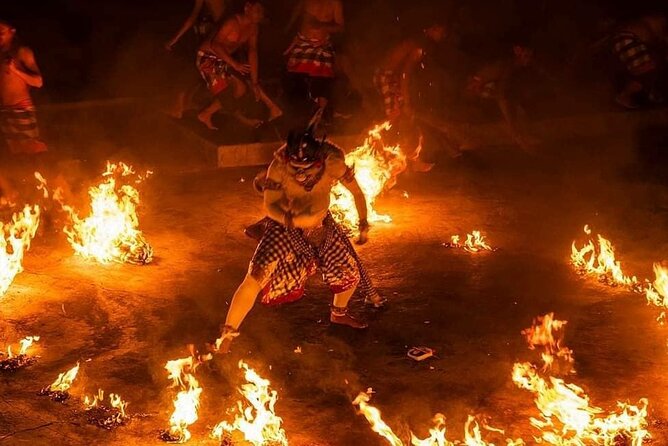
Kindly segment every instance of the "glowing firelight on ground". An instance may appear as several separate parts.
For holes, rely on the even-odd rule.
[[[68,391],[71,387],[73,382],[78,374],[79,368],[79,362],[75,366],[66,372],[60,373],[58,377],[52,384],[48,386],[46,390],[50,392],[60,392],[64,393]]]
[[[0,227],[2,231],[0,238],[0,296],[5,294],[16,276],[24,270],[22,265],[25,252],[28,250],[38,228],[40,219],[40,209],[38,205],[30,206],[26,205],[22,212],[15,213],[9,223],[4,224],[0,221]]]
[[[534,394],[534,402],[540,413],[540,417],[532,417],[529,422],[541,433],[535,438],[536,442],[559,446],[575,446],[594,445],[611,446],[619,444],[626,444],[634,446],[641,446],[650,436],[647,430],[647,400],[642,398],[637,406],[621,402],[617,402],[617,411],[607,414],[603,409],[591,405],[589,396],[578,386],[553,376],[541,377],[536,365],[526,362],[514,364],[512,379],[517,386]],[[552,313],[546,323],[545,317],[536,319],[532,328],[523,331],[531,348],[546,343],[531,344],[535,337],[528,334],[541,333],[540,339],[562,340],[564,335],[551,333],[552,328],[562,331],[565,323],[555,324]],[[562,346],[560,342],[551,341],[552,345],[548,350],[567,351],[560,358],[569,363],[573,360],[571,351]],[[546,366],[550,363],[542,356]]]
[[[571,262],[578,273],[585,276],[594,277],[603,283],[614,286],[625,286],[635,290],[639,285],[635,276],[626,276],[623,272],[620,261],[616,260],[614,247],[610,241],[600,235],[597,235],[597,241],[590,239],[583,247],[578,248],[574,240],[571,250]],[[584,228],[584,233],[591,236],[591,231],[587,224]]]
[[[180,389],[173,403],[174,409],[169,421],[170,427],[163,437],[169,442],[184,443],[188,441],[191,437],[188,427],[197,421],[198,417],[198,413],[202,389],[194,375],[196,369],[199,363],[195,357],[191,356],[186,358],[168,361],[164,367],[169,373],[168,378],[172,380],[172,386]]]
[[[231,424],[223,421],[214,427],[210,437],[223,441],[227,438],[232,440],[233,444],[237,444],[235,435],[239,435],[242,442],[258,446],[287,446],[288,442],[285,432],[282,427],[282,419],[275,414],[275,407],[278,397],[277,392],[270,389],[271,382],[261,376],[241,360],[238,367],[243,370],[247,383],[242,385],[239,391],[245,400],[237,402],[237,413],[235,419]]]
[[[452,442],[446,439],[446,423],[445,416],[437,413],[433,419],[434,427],[429,430],[429,437],[421,439],[411,431],[410,435],[410,446],[453,446],[457,445],[474,446],[494,446],[494,443],[490,443],[483,439],[480,425],[474,416],[469,416],[464,428],[465,440]],[[369,404],[373,391],[369,388],[366,392],[362,392],[353,400],[353,405],[357,406],[360,412],[368,421],[372,430],[385,440],[390,446],[405,446],[406,444],[385,422],[382,418],[380,410]],[[522,439],[505,439],[506,446],[520,446],[525,444]],[[504,431],[484,425],[484,429],[503,435]]]
[[[54,192],[54,198],[60,201],[63,209],[70,216],[71,224],[63,228],[71,245],[77,254],[88,259],[94,259],[101,263],[117,262],[122,263],[146,264],[152,260],[153,252],[140,229],[137,208],[139,201],[139,191],[129,183],[140,184],[151,172],[141,176],[135,172],[132,167],[122,162],[116,163],[107,162],[102,182],[96,186],[90,187],[88,193],[90,197],[90,215],[83,217],[72,207],[63,203]]]
[[[391,126],[389,122],[384,122],[370,130],[367,137],[362,145],[346,155],[346,164],[354,169],[355,176],[366,199],[368,210],[368,219],[369,223],[393,221],[390,216],[379,214],[374,207],[376,198],[384,191],[394,186],[396,177],[407,168],[407,159],[400,146],[390,146],[383,143],[382,133],[389,130]],[[350,230],[356,231],[358,223],[358,217],[352,194],[342,184],[337,184],[332,190],[330,198],[330,210],[336,220]]]

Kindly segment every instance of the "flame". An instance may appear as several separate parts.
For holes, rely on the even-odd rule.
[[[653,283],[647,285],[645,292],[648,303],[659,307],[668,308],[668,269],[659,263],[654,263],[653,268],[655,275],[655,279]]]
[[[571,259],[571,263],[580,274],[595,277],[606,284],[627,286],[633,288],[638,286],[638,282],[635,276],[630,277],[625,275],[622,270],[620,261],[616,260],[615,255],[614,248],[611,242],[600,235],[597,235],[598,244],[590,239],[584,246],[578,249],[574,240],[572,246]],[[588,235],[592,233],[587,224],[584,228],[584,232]]]
[[[544,363],[542,371],[546,372],[550,370],[555,362],[555,358],[560,359],[569,365],[569,369],[572,371],[571,367],[574,362],[573,351],[567,347],[562,345],[564,337],[564,331],[567,321],[563,321],[554,319],[554,313],[549,313],[545,315],[537,317],[534,321],[532,327],[526,329],[521,332],[525,337],[531,350],[542,347],[542,351],[541,356]]]
[[[590,444],[610,446],[615,445],[622,439],[628,440],[627,444],[634,446],[641,446],[644,440],[650,437],[647,427],[647,399],[641,399],[638,406],[617,402],[618,411],[606,414],[604,410],[590,404],[589,396],[578,386],[552,376],[542,378],[533,364],[527,362],[514,364],[512,378],[516,386],[534,393],[534,402],[540,413],[540,418],[531,418],[530,423],[542,433],[536,440],[557,446],[581,446]],[[562,356],[567,362],[572,363],[572,351],[561,345],[563,338],[563,331],[566,321],[557,321],[550,312],[547,316],[536,318],[532,327],[522,332],[528,340],[531,349],[541,345],[544,349],[543,358],[545,365],[542,371],[548,371],[552,363],[544,360],[546,354],[553,358],[563,352]]]
[[[150,170],[144,175],[138,175],[131,166],[121,162],[117,163],[107,162],[106,171],[102,174],[103,180],[99,185],[90,187],[88,192],[91,200],[91,214],[82,219],[75,209],[61,202],[61,206],[71,219],[71,225],[63,228],[76,254],[88,259],[94,259],[101,263],[122,262],[143,264],[151,262],[153,253],[142,232],[138,229],[139,223],[137,212],[139,201],[139,193],[136,188],[126,182],[133,176],[135,185],[140,183],[151,174]]]
[[[470,414],[465,425],[464,431],[465,438],[463,442],[458,441],[452,442],[446,439],[446,420],[444,415],[439,413],[434,416],[433,420],[434,426],[429,431],[429,437],[421,439],[412,432],[410,432],[411,446],[453,446],[463,444],[467,446],[494,446],[494,444],[486,441],[482,438],[481,428],[475,417]],[[392,446],[404,446],[404,443],[383,420],[380,411],[369,403],[373,390],[369,389],[365,392],[361,392],[355,399],[353,403],[365,417],[370,424],[373,431],[380,435],[383,438]],[[506,439],[507,446],[520,446],[525,444],[520,438],[516,440]],[[484,425],[483,427],[487,430],[499,433],[504,435],[504,431]]]
[[[47,388],[48,391],[53,392],[67,392],[70,388],[78,373],[79,369],[79,363],[77,362],[76,366],[72,368],[66,372],[59,374],[58,378]]]
[[[40,337],[38,336],[28,336],[20,341],[19,342],[20,346],[18,356],[27,354],[28,349],[32,346],[33,343],[39,341]],[[7,347],[7,355],[9,359],[15,357],[10,346]]]
[[[346,155],[346,164],[354,169],[356,178],[365,197],[368,210],[368,219],[369,223],[380,222],[392,222],[391,216],[379,214],[374,207],[376,198],[385,190],[394,186],[396,176],[405,170],[407,166],[406,156],[398,145],[392,146],[387,146],[383,144],[382,132],[387,131],[392,127],[388,120],[370,130],[367,137],[362,145]],[[350,191],[338,182],[332,190],[330,196],[330,210],[337,221],[349,229],[355,231],[358,225],[358,216],[353,195]]]
[[[285,432],[282,427],[282,419],[275,414],[274,408],[278,398],[277,392],[270,389],[271,382],[261,377],[244,362],[240,360],[238,368],[243,369],[247,383],[241,386],[240,392],[247,402],[238,401],[236,418],[232,424],[223,421],[217,424],[213,429],[210,437],[221,440],[235,432],[240,432],[246,441],[254,446],[262,446],[266,445],[277,446],[287,446],[288,442]]]
[[[650,437],[647,427],[647,399],[641,399],[637,407],[620,401],[617,403],[618,409],[615,413],[606,414],[602,409],[591,405],[588,397],[583,389],[574,384],[569,384],[558,378],[551,377],[547,380],[538,375],[535,367],[529,363],[516,363],[513,369],[513,380],[518,387],[531,391],[535,396],[535,403],[540,412],[540,418],[531,418],[531,424],[542,432],[536,441],[556,445],[582,445],[586,444],[607,445],[615,445],[622,438],[627,440],[630,445],[639,446]]]
[[[371,424],[371,429],[383,438],[392,446],[404,446],[402,441],[382,419],[380,410],[369,404],[372,392],[372,389],[368,389],[367,392],[362,392],[357,396],[353,402],[353,405],[357,406],[360,412],[367,420]]]
[[[17,274],[23,271],[22,263],[25,251],[30,248],[30,244],[35,235],[39,225],[40,215],[40,209],[38,205],[32,206],[26,205],[22,212],[13,214],[11,222],[6,224],[0,223],[1,234],[0,241],[0,297],[6,293]]]
[[[123,401],[119,395],[110,392],[109,397],[110,406],[118,410],[121,417],[126,418],[126,412],[127,402]],[[91,409],[97,407],[103,403],[104,399],[104,390],[98,389],[97,395],[94,395],[91,400],[88,396],[84,397],[83,403],[86,409],[86,410]]]
[[[190,439],[191,435],[187,428],[198,420],[198,416],[199,402],[202,390],[194,374],[198,364],[193,356],[186,358],[168,361],[164,367],[169,373],[168,378],[172,380],[172,387],[178,387],[181,389],[178,393],[174,402],[174,410],[169,420],[170,424],[169,435],[176,439],[178,443],[185,443]]]
[[[490,251],[494,249],[486,242],[485,237],[480,231],[475,230],[466,235],[466,240],[462,246],[461,239],[459,235],[455,235],[451,236],[451,242],[445,246],[449,247],[458,248],[463,248],[465,251],[473,253],[485,250]]]

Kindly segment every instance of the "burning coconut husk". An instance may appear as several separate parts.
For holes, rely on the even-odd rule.
[[[48,396],[54,401],[59,402],[64,402],[69,399],[70,395],[68,391],[69,390],[79,371],[79,362],[76,366],[66,372],[60,373],[57,379],[50,385],[42,389],[39,393],[39,395]]]
[[[595,278],[602,283],[611,286],[621,286],[626,287],[635,292],[639,292],[643,289],[635,276],[628,276],[624,274],[621,266],[621,262],[616,259],[614,247],[610,241],[599,234],[596,241],[590,239],[582,247],[578,248],[575,241],[572,243],[571,254],[571,262],[576,271],[583,276]],[[591,231],[588,225],[585,225],[584,230],[585,234],[591,235]]]
[[[90,213],[84,217],[80,216],[80,212],[64,202],[59,190],[54,191],[52,195],[69,217],[71,223],[62,228],[76,254],[88,259],[92,259],[104,264],[113,262],[143,265],[151,262],[153,258],[153,250],[139,228],[139,221],[137,211],[140,202],[139,193],[135,186],[141,183],[153,173],[149,170],[144,174],[139,174],[134,171],[133,167],[122,162],[115,163],[107,162],[102,182],[89,188],[88,193],[90,200]],[[35,176],[39,182],[38,188],[44,191],[45,196],[49,195],[45,180],[37,172]]]
[[[198,413],[202,389],[194,375],[196,368],[200,365],[201,361],[192,354],[190,357],[168,361],[164,367],[168,372],[168,378],[172,380],[172,387],[180,389],[173,402],[174,410],[169,420],[170,428],[160,432],[159,437],[161,440],[169,443],[186,443],[191,437],[188,427],[196,422],[198,418]],[[204,359],[210,359],[209,355]]]
[[[484,251],[493,251],[494,249],[489,245],[480,231],[475,230],[466,235],[466,239],[462,244],[460,235],[455,235],[451,236],[450,242],[442,244],[448,248],[454,248],[463,249],[468,252],[473,253]]]
[[[640,446],[650,437],[647,427],[647,412],[648,400],[643,398],[636,406],[622,402],[617,402],[617,411],[607,412],[601,408],[591,405],[589,397],[581,387],[553,376],[542,377],[536,365],[526,362],[514,364],[512,379],[517,386],[534,394],[534,402],[539,411],[539,417],[531,417],[530,424],[540,432],[535,438],[536,442],[559,446],[577,446],[590,445],[613,446],[619,445]],[[564,321],[560,324],[548,324],[544,317],[536,319],[532,328],[524,331],[530,346],[541,345],[546,343],[532,344],[534,337],[526,333],[543,333],[546,338],[554,340],[561,339],[563,335],[555,335],[549,332],[553,328],[563,331]],[[566,348],[567,353],[560,357],[567,362],[572,362],[572,351]],[[559,342],[551,340],[552,346],[550,350],[558,348],[565,349]],[[545,365],[552,364],[542,355]]]
[[[464,427],[464,440],[449,441],[446,437],[446,420],[444,415],[436,414],[433,420],[434,427],[429,430],[429,437],[422,439],[410,431],[410,443],[406,443],[383,421],[380,410],[369,404],[373,390],[369,388],[366,392],[362,392],[353,400],[353,405],[357,406],[360,412],[368,421],[372,429],[391,446],[404,446],[408,444],[412,446],[453,446],[457,445],[476,446],[495,446],[483,438],[482,429],[502,436],[505,435],[503,430],[491,427],[484,423],[480,423],[476,417],[469,415]],[[525,444],[522,439],[505,439],[506,446],[520,446]]]
[[[278,393],[270,388],[271,382],[261,376],[241,360],[238,365],[244,372],[244,376],[247,382],[240,387],[239,392],[244,399],[237,401],[235,420],[231,423],[224,421],[217,424],[212,430],[211,437],[220,441],[222,446],[246,445],[259,446],[287,446],[288,442],[285,432],[282,427],[282,419],[275,414],[275,405],[278,399]]]
[[[107,405],[104,400],[104,391],[100,388],[95,396],[90,397],[86,396],[83,401],[85,409],[85,415],[88,423],[107,430],[111,430],[128,422],[130,418],[126,412],[127,402],[123,401],[119,395],[112,393],[109,394],[109,404]]]
[[[389,122],[384,122],[370,130],[367,137],[362,145],[346,155],[346,164],[354,169],[356,179],[365,197],[368,210],[368,221],[372,223],[383,222],[387,223],[393,220],[389,215],[379,214],[375,208],[375,202],[378,196],[395,185],[397,176],[407,169],[407,158],[399,145],[385,145],[383,141],[383,133],[389,130],[391,126]],[[343,225],[350,233],[357,233],[358,217],[353,194],[340,184],[336,184],[332,191],[330,197],[330,210],[336,221]]]
[[[38,336],[28,336],[19,342],[20,347],[19,348],[18,354],[14,354],[12,350],[11,345],[7,347],[7,353],[0,352],[0,371],[5,372],[14,372],[20,369],[31,365],[37,361],[37,356],[28,355],[28,351],[35,341],[36,343],[41,338]]]
[[[39,225],[40,219],[40,209],[38,205],[32,206],[26,205],[21,212],[14,213],[9,223],[4,224],[0,221],[0,297],[6,293],[14,279],[19,273],[23,271],[23,260],[25,252],[30,248],[31,242],[35,235]]]

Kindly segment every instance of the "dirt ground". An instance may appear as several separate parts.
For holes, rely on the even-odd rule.
[[[533,444],[529,417],[537,415],[530,393],[515,387],[510,379],[513,362],[536,359],[519,333],[537,316],[553,310],[558,318],[567,320],[566,344],[574,350],[577,375],[568,379],[586,389],[593,404],[610,411],[618,400],[636,403],[641,396],[649,398],[654,444],[668,444],[667,330],[654,321],[659,311],[646,305],[643,297],[579,278],[568,265],[571,241],[582,238],[585,223],[612,241],[627,273],[652,278],[651,263],[668,257],[668,193],[664,185],[644,178],[630,140],[612,138],[549,145],[532,158],[509,148],[486,149],[462,161],[442,161],[430,174],[404,175],[396,189],[378,201],[377,208],[393,216],[393,223],[376,225],[360,254],[390,306],[384,311],[370,311],[357,300],[353,309],[369,319],[370,329],[358,333],[328,324],[329,293],[315,277],[304,300],[281,308],[254,307],[232,352],[197,370],[203,393],[199,421],[191,427],[193,445],[215,445],[207,433],[235,404],[242,378],[236,362],[245,360],[271,382],[280,395],[275,412],[282,417],[291,445],[384,445],[350,403],[357,393],[371,386],[377,392],[372,401],[382,411],[385,421],[403,436],[409,428],[424,436],[434,412],[446,414],[450,440],[462,439],[464,422],[470,413],[488,416],[492,425]],[[165,361],[187,356],[186,345],[212,340],[256,245],[242,234],[242,228],[261,216],[261,200],[251,191],[250,180],[257,169],[183,171],[177,161],[152,162],[149,155],[140,167],[153,167],[157,174],[142,187],[141,226],[157,257],[150,266],[100,265],[74,256],[61,231],[43,226],[25,260],[25,271],[18,276],[0,305],[0,346],[28,335],[40,335],[38,363],[17,373],[0,375],[0,444],[14,445],[158,445],[157,431],[167,426],[174,395],[164,367]],[[129,402],[128,412],[145,415],[110,433],[84,423],[78,398],[99,388],[118,393]],[[80,360],[81,369],[68,402],[61,405],[35,394]],[[441,246],[453,234],[463,234],[480,228],[498,250],[475,255]],[[426,345],[437,350],[436,358],[418,364],[405,356],[409,346]]]

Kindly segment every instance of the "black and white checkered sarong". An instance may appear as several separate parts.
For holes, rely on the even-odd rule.
[[[304,293],[304,286],[309,276],[320,270],[324,281],[334,293],[344,292],[360,284],[360,291],[366,296],[374,296],[376,292],[364,267],[359,260],[350,241],[332,217],[328,214],[321,228],[306,232],[301,229],[289,229],[273,220],[269,220],[262,238],[250,263],[249,272],[262,285],[262,302],[266,304],[278,304],[290,302],[300,299]]]

